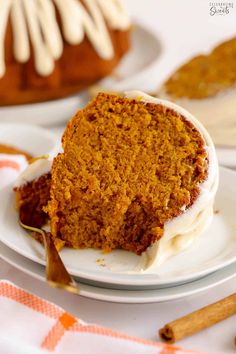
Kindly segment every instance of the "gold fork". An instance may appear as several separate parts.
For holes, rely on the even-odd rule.
[[[20,226],[29,231],[36,232],[42,235],[44,245],[46,253],[46,279],[50,286],[57,288],[61,288],[67,291],[72,293],[79,294],[80,290],[68,272],[54,244],[54,242],[50,233],[46,233],[45,230],[33,227],[26,225],[20,221],[19,222]]]

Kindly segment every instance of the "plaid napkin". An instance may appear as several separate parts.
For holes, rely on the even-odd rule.
[[[14,181],[21,172],[27,167],[28,163],[24,155],[15,155],[0,153],[0,189],[5,187],[8,184]]]
[[[118,354],[122,353],[137,354],[172,354],[197,353],[192,351],[182,349],[178,347],[150,341],[125,335],[114,331],[108,328],[101,327],[94,324],[88,324],[74,317],[59,307],[16,286],[8,281],[2,280],[0,283],[0,314],[1,319],[0,344],[0,352],[6,354],[35,354],[52,352],[53,353],[64,353],[68,354],[72,353],[89,354]]]

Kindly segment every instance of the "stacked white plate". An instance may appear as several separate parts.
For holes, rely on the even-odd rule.
[[[236,172],[220,167],[220,183],[216,198],[214,219],[211,225],[188,250],[168,260],[163,264],[153,274],[130,274],[139,261],[139,256],[119,249],[105,255],[100,250],[76,250],[65,248],[61,251],[61,256],[67,268],[79,284],[82,296],[103,300],[116,302],[139,303],[155,302],[176,299],[208,289],[229,279],[233,279],[236,274],[236,219],[235,215],[236,205]],[[1,202],[0,207],[0,257],[25,272],[32,276],[45,281],[45,255],[43,246],[30,237],[18,224],[18,214],[15,208],[13,186],[10,185],[0,191]],[[50,153],[54,154],[57,147],[57,140],[41,128],[26,126],[20,131],[16,125],[0,125],[0,141],[4,139],[5,143],[12,144],[24,150],[31,146],[29,153],[45,154],[45,148]]]

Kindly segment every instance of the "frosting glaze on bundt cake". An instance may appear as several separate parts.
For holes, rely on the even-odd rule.
[[[128,93],[130,98],[107,94],[101,94],[85,108],[77,113],[68,124],[62,140],[64,152],[59,154],[53,161],[51,176],[50,200],[46,209],[50,217],[52,235],[65,241],[66,245],[75,248],[97,248],[108,252],[116,248],[131,251],[143,257],[142,268],[146,269],[156,264],[159,260],[184,248],[205,228],[212,216],[212,206],[218,183],[218,170],[216,156],[213,144],[207,132],[197,120],[186,111],[167,101],[155,99],[140,92]]]
[[[40,101],[63,96],[79,90],[84,87],[111,73],[129,46],[129,35],[130,21],[121,0],[16,0],[3,0],[0,5],[0,105],[9,104]]]

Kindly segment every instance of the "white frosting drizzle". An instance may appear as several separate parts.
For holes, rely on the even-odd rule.
[[[5,71],[5,67],[4,48],[4,41],[7,23],[8,18],[10,9],[11,7],[11,0],[1,0],[0,3],[0,20],[1,18],[0,25],[0,77],[2,77],[4,75]]]
[[[63,37],[70,45],[76,45],[81,43],[86,35],[99,56],[104,59],[111,59],[114,54],[112,43],[106,24],[106,20],[111,28],[121,30],[127,29],[130,25],[129,17],[124,8],[121,0],[84,0],[84,5],[78,0],[0,0],[0,78],[4,76],[6,70],[5,65],[4,50],[6,29],[9,17],[11,21],[13,32],[13,51],[15,59],[20,63],[24,63],[28,61],[30,57],[30,42],[32,46],[35,64],[35,68],[39,75],[46,76],[53,72],[55,60],[61,56],[63,49]],[[56,8],[59,13],[62,25],[62,34],[56,18]]]
[[[22,10],[22,8],[19,1],[15,0],[15,4],[12,8],[11,15],[11,22],[13,31],[14,43],[13,42],[14,55],[17,61],[21,63],[25,62],[29,60],[30,54],[30,48],[28,39],[27,28],[26,23],[24,19],[24,14]]]
[[[218,163],[214,145],[211,138],[206,130],[198,120],[188,112],[179,106],[171,102],[149,96],[139,91],[126,92],[126,96],[130,98],[139,98],[143,101],[162,105],[170,108],[182,115],[188,120],[194,124],[203,138],[208,155],[209,164],[208,171],[208,179],[199,185],[200,193],[193,206],[188,209],[183,208],[183,212],[181,215],[166,223],[164,229],[164,234],[162,238],[147,249],[147,251],[143,253],[138,268],[131,272],[140,273],[144,272],[151,273],[156,273],[159,266],[162,263],[168,258],[184,250],[191,245],[196,238],[201,234],[209,224],[212,218],[213,212],[213,204],[218,185],[219,174],[218,167]]]

